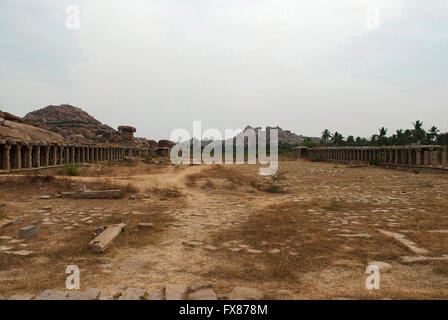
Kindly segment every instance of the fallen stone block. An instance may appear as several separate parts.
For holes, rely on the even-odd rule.
[[[252,288],[236,286],[230,293],[229,296],[229,300],[258,300],[262,299],[264,294],[260,291],[256,289]]]
[[[190,286],[190,291],[192,292],[201,289],[209,288],[213,288],[213,285],[210,283],[206,281],[200,281],[195,283]]]
[[[146,300],[152,300],[154,301],[159,300],[163,300],[162,293],[160,292],[152,292],[147,295]]]
[[[107,229],[100,234],[89,243],[90,247],[96,252],[101,253],[105,251],[107,247],[121,232],[126,226],[126,224],[116,224],[118,225],[114,225],[107,227]]]
[[[36,226],[32,225],[30,226],[24,227],[20,229],[18,234],[19,238],[24,239],[24,238],[28,238],[37,234],[38,232],[38,230]]]
[[[444,255],[441,257],[436,257],[418,256],[402,256],[401,259],[402,263],[413,263],[417,262],[434,261],[448,261],[448,255]]]
[[[85,190],[87,191],[79,192],[62,192],[61,195],[62,198],[74,198],[95,199],[117,199],[121,198],[121,190]]]
[[[118,299],[119,300],[141,300],[145,299],[147,293],[146,290],[137,288],[128,288],[124,290],[122,294]]]
[[[202,288],[195,291],[189,294],[189,299],[192,300],[217,300],[217,298],[216,294],[213,289],[214,288],[208,287],[210,288]]]
[[[166,284],[165,289],[165,299],[168,300],[184,300],[186,296],[187,290],[187,286],[179,284]]]

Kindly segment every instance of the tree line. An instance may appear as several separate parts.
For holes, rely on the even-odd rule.
[[[412,128],[404,130],[399,128],[394,134],[388,136],[387,133],[388,129],[384,128],[385,127],[380,128],[378,134],[374,134],[369,138],[349,136],[345,138],[341,133],[337,132],[332,133],[327,129],[323,130],[321,138],[321,144],[328,146],[391,146],[414,145],[448,145],[448,132],[440,133],[440,130],[435,126],[433,126],[427,130],[424,129],[422,121],[418,120],[412,123]]]

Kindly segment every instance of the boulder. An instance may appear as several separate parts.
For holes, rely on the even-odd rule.
[[[175,144],[175,143],[169,140],[160,140],[158,143],[158,147],[161,148],[172,148]]]
[[[4,126],[0,126],[0,138],[4,138],[14,140],[31,141],[31,137],[28,135],[18,130],[14,129]]]
[[[2,127],[4,127],[18,131],[26,137],[30,137],[27,140],[50,142],[63,142],[64,140],[61,135],[51,132],[47,130],[36,127],[22,123],[20,123],[13,121],[5,120]],[[25,140],[27,139],[22,139]]]

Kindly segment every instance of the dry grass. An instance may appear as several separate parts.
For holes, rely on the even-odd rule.
[[[213,165],[204,170],[199,173],[188,175],[186,185],[189,187],[193,188],[198,186],[199,182],[204,182],[200,187],[203,189],[207,188],[219,188],[232,189],[240,187],[250,187],[257,188],[259,184],[257,179],[258,177],[251,174],[246,173],[242,172],[237,168],[232,167],[228,167],[221,165]]]
[[[174,186],[160,186],[156,185],[156,186],[150,188],[146,191],[152,194],[158,195],[161,199],[161,200],[169,198],[179,198],[185,196],[182,192],[178,187]]]

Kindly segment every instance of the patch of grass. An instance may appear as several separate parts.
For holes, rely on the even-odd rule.
[[[279,172],[275,174],[270,176],[268,182],[264,184],[259,185],[258,188],[261,191],[272,193],[285,193],[286,191],[284,186],[280,184],[280,182],[286,179],[285,176],[287,172]]]
[[[71,176],[78,176],[80,175],[80,171],[77,165],[72,163],[68,163],[64,166],[63,170],[66,175]]]

